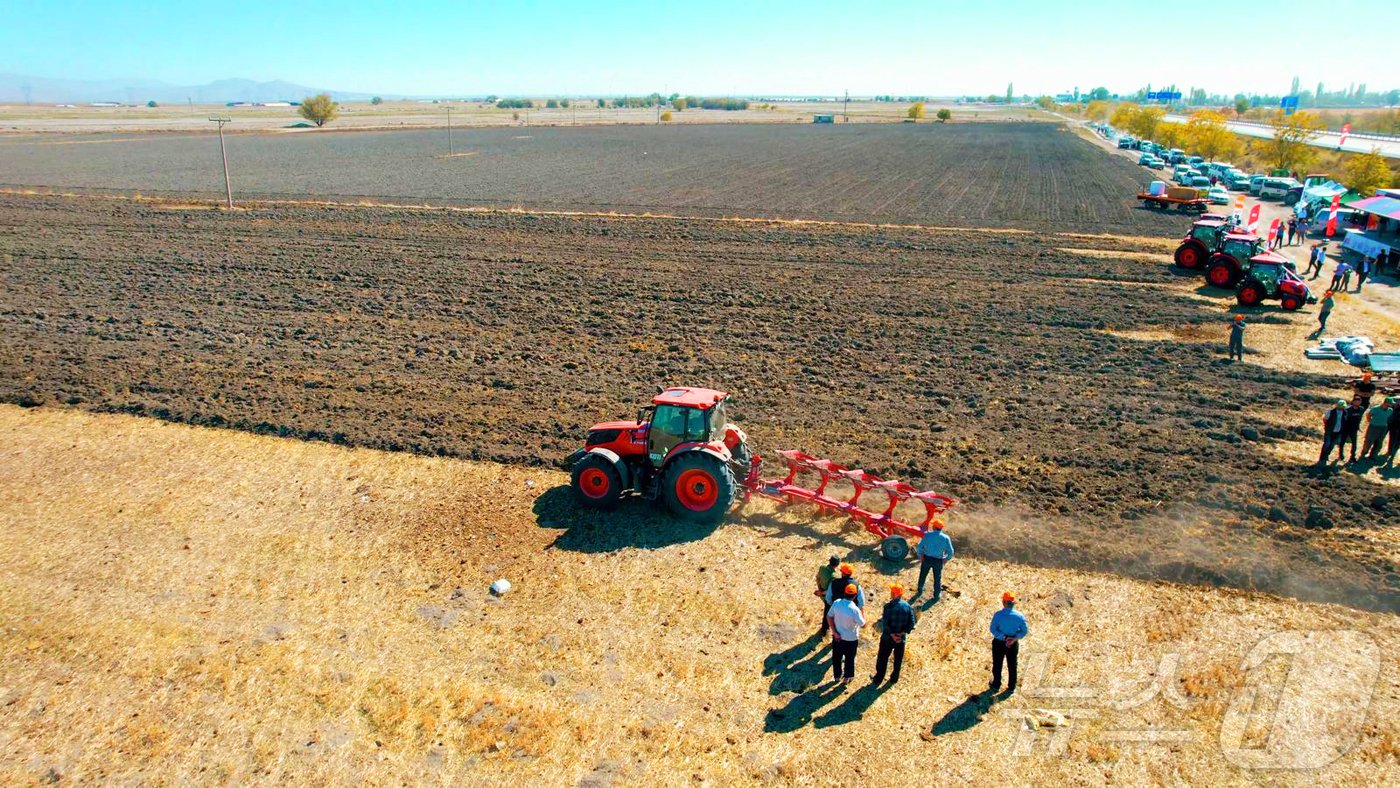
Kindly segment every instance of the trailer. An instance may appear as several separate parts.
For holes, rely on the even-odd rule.
[[[1150,191],[1136,193],[1136,197],[1143,202],[1145,207],[1167,210],[1173,207],[1180,211],[1194,213],[1204,213],[1208,206],[1208,202],[1199,189],[1181,186],[1168,188],[1155,194]]]

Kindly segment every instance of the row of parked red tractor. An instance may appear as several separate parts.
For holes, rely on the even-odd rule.
[[[1267,300],[1278,300],[1283,310],[1294,311],[1317,300],[1297,272],[1294,263],[1286,257],[1268,249],[1264,239],[1251,232],[1239,228],[1225,217],[1207,214],[1193,224],[1174,254],[1175,264],[1182,268],[1202,272],[1209,285],[1235,291],[1238,303],[1243,306],[1256,306]]]

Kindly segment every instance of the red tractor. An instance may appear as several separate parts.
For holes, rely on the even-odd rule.
[[[579,503],[588,508],[612,509],[628,491],[649,500],[662,499],[674,514],[690,520],[716,522],[724,516],[735,501],[739,481],[749,476],[752,456],[744,431],[727,421],[725,405],[727,393],[705,388],[676,387],[663,390],[653,398],[652,407],[641,410],[636,421],[615,421],[594,425],[589,431],[585,446],[568,458],[572,468],[572,487]]]
[[[609,509],[617,505],[623,494],[634,493],[647,500],[662,499],[673,513],[685,519],[713,523],[723,519],[741,490],[744,502],[754,495],[786,504],[802,501],[814,505],[823,512],[846,517],[882,539],[881,550],[886,559],[901,561],[910,553],[908,539],[919,539],[933,524],[935,519],[957,503],[954,498],[793,450],[777,451],[786,466],[786,475],[764,479],[761,475],[762,459],[751,450],[745,433],[726,419],[727,393],[705,388],[675,387],[660,391],[634,421],[604,422],[590,428],[585,446],[567,459],[572,468],[571,485],[577,501],[586,508]]]

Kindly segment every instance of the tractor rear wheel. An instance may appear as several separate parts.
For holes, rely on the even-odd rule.
[[[891,536],[886,538],[882,541],[881,548],[882,555],[887,559],[893,561],[903,561],[909,555],[909,546],[907,540],[899,536]]]
[[[1192,270],[1200,268],[1206,258],[1202,247],[1193,243],[1187,243],[1179,246],[1175,253],[1174,260],[1179,267]]]
[[[728,464],[712,455],[701,451],[692,451],[681,455],[670,462],[662,479],[662,496],[667,506],[676,516],[692,521],[714,523],[722,519],[734,503],[736,486],[731,468]]]
[[[1237,302],[1243,306],[1256,306],[1262,302],[1264,298],[1265,290],[1262,284],[1253,279],[1249,279],[1242,283],[1237,291]]]
[[[1209,284],[1222,288],[1233,288],[1236,284],[1240,275],[1233,260],[1227,257],[1219,256],[1211,262],[1206,272],[1206,278]]]
[[[610,460],[600,454],[590,453],[579,459],[574,466],[571,476],[571,484],[577,503],[586,508],[608,510],[615,508],[622,494],[622,483],[620,475]]]

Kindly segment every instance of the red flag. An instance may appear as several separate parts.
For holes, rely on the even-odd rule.
[[[1339,144],[1339,148],[1344,145],[1351,128],[1351,124],[1348,122],[1342,126]]]
[[[1274,241],[1282,237],[1283,229],[1281,219],[1276,218],[1271,223],[1268,235],[1269,241]]]
[[[1260,205],[1255,203],[1250,212],[1247,224],[1251,231],[1256,227],[1260,214]]]
[[[1325,232],[1327,237],[1331,237],[1335,235],[1337,226],[1337,221],[1339,213],[1341,194],[1337,193],[1333,198],[1330,209],[1330,213]]]

